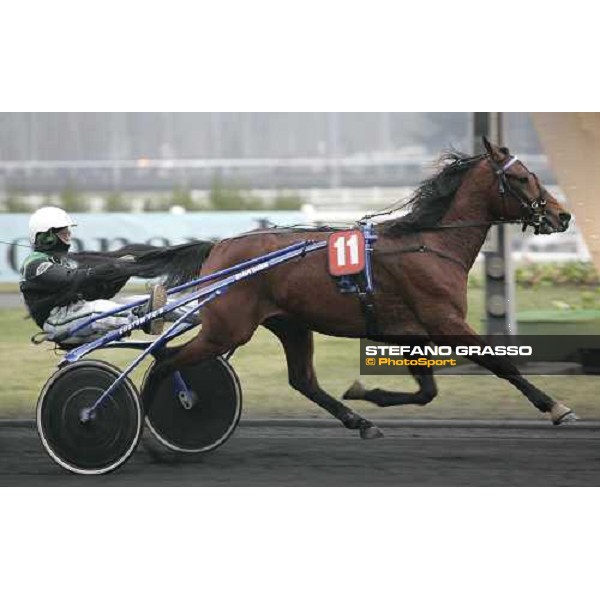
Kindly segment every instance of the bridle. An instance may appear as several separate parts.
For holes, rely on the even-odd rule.
[[[531,172],[521,163],[521,166],[534,178],[539,192],[536,198],[531,200],[518,189],[511,185],[509,177],[508,169],[519,161],[517,156],[509,156],[505,163],[500,165],[488,154],[486,156],[498,178],[500,196],[503,201],[505,215],[506,213],[506,201],[508,196],[511,196],[518,201],[524,213],[524,217],[518,220],[510,220],[502,219],[500,223],[521,223],[523,232],[530,226],[534,228],[534,233],[539,235],[546,213],[546,205],[547,203],[544,191],[536,174]]]

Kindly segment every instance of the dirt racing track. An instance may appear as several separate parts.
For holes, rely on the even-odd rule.
[[[315,421],[242,421],[234,435],[221,447],[209,454],[176,462],[157,462],[146,445],[140,444],[131,460],[115,473],[98,476],[81,476],[64,471],[49,458],[42,446],[32,423],[3,423],[0,429],[0,484],[6,486],[357,486],[600,486],[600,422],[581,422],[556,428],[542,421],[522,422],[378,421],[385,433],[385,438],[365,441],[331,421],[322,420]]]

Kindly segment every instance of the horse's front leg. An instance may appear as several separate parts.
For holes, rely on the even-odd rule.
[[[577,420],[576,416],[571,409],[556,401],[525,379],[516,366],[508,357],[489,355],[469,355],[469,359],[489,370],[497,376],[508,381],[526,396],[529,401],[541,412],[549,413],[553,423],[558,425],[568,421]],[[450,319],[429,329],[432,341],[438,345],[446,345],[454,347],[461,345],[476,346],[483,347],[487,345],[484,339],[475,333],[463,319]]]

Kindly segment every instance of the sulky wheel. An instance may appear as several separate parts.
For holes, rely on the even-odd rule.
[[[116,380],[120,373],[118,368],[103,362],[90,360],[77,362],[57,371],[47,382],[40,395],[37,407],[37,428],[43,444],[53,460],[66,469],[79,474],[103,474],[118,468],[131,456],[139,441],[143,422],[141,407],[137,391],[129,379],[125,378],[96,410],[88,422],[82,422],[82,411],[92,406],[109,386]]]
[[[199,454],[211,451],[226,441],[236,428],[241,415],[242,397],[239,381],[233,369],[226,360],[219,357],[180,369],[177,375],[170,374],[154,384],[150,390],[144,388],[142,395],[146,403],[146,424],[148,429],[161,445],[176,453]],[[181,380],[176,380],[180,376],[190,393],[181,393]],[[144,386],[155,366],[151,366],[145,377]],[[156,458],[167,458],[163,455]]]

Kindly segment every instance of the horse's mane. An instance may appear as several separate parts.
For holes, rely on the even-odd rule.
[[[466,173],[483,156],[479,155],[473,156],[456,151],[450,151],[440,156],[441,169],[434,175],[421,183],[408,201],[403,204],[402,208],[409,208],[410,212],[400,218],[388,221],[382,224],[383,233],[390,235],[398,235],[415,232],[434,226],[439,223],[448,210],[456,192],[460,186]]]

